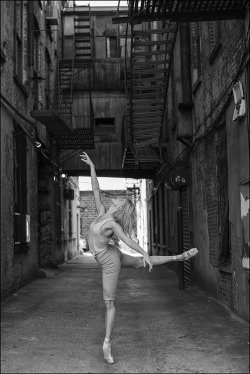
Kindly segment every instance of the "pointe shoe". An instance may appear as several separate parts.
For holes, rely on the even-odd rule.
[[[104,341],[103,345],[103,349],[104,357],[109,364],[113,364],[114,362],[114,360],[111,354],[111,343],[105,343]]]
[[[179,261],[185,261],[193,257],[198,253],[198,249],[196,248],[191,248],[190,250],[186,251],[185,252],[181,254],[176,256],[176,260]]]

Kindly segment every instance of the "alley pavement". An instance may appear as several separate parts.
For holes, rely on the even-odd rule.
[[[105,308],[102,299],[101,271],[90,254],[87,253],[65,263],[55,270],[46,270],[46,277],[37,279],[6,299],[1,304],[1,373],[249,373],[249,324],[238,318],[229,310],[195,286],[179,291],[177,275],[167,265],[156,267],[149,274],[148,269],[122,269],[116,302],[117,316],[112,346],[112,351],[115,361],[113,365],[107,364],[102,355],[102,345],[104,337],[104,318]]]

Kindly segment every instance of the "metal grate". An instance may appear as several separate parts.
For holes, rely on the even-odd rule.
[[[54,134],[54,138],[58,143],[59,148],[64,149],[93,149],[94,147],[94,139],[92,131],[89,129],[75,129],[75,130],[71,132],[61,133],[58,132]]]
[[[232,19],[243,18],[246,14],[246,8],[248,4],[248,0],[172,0],[149,0],[145,1],[139,0],[129,0],[128,16],[126,17],[121,16],[113,19],[113,23],[132,22],[139,22],[162,20],[195,21],[215,20],[222,19]]]

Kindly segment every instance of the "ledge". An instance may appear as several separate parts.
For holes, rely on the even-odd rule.
[[[194,84],[192,88],[192,92],[194,95],[200,86],[202,82],[201,78],[199,77]]]
[[[212,64],[218,52],[222,47],[222,46],[221,42],[218,42],[214,47],[210,54],[208,59],[209,65],[213,65]]]

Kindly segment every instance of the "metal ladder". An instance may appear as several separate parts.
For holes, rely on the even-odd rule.
[[[77,59],[91,59],[92,55],[92,50],[91,46],[92,42],[91,32],[90,17],[90,5],[84,6],[76,6],[74,0],[74,35],[75,57]]]

